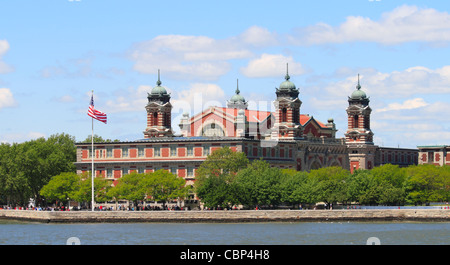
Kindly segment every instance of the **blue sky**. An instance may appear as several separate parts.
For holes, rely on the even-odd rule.
[[[0,1],[0,142],[20,142],[63,132],[75,136],[77,141],[84,140],[91,132],[91,119],[86,115],[91,91],[94,90],[96,108],[108,114],[108,124],[95,122],[95,133],[105,138],[128,140],[142,139],[146,123],[146,95],[157,82],[157,70],[161,68],[161,82],[172,94],[174,130],[179,131],[178,122],[183,112],[194,114],[211,105],[224,105],[234,93],[238,79],[241,93],[250,103],[252,109],[270,110],[275,96],[275,88],[283,81],[288,62],[291,79],[300,90],[301,113],[311,115],[325,123],[329,117],[334,118],[338,131],[337,137],[343,137],[347,125],[346,116],[347,98],[355,88],[359,72],[362,89],[370,96],[372,112],[371,120],[375,143],[384,146],[413,148],[419,145],[450,144],[450,138],[450,94],[450,6],[444,1],[390,1],[386,0],[312,1],[104,1],[96,0]]]

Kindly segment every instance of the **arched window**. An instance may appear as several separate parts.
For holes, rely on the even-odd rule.
[[[353,124],[354,126],[352,127],[356,128],[360,128],[359,127],[358,121],[359,117],[358,115],[354,115],[354,120]]]
[[[293,121],[294,123],[298,123],[300,122],[299,117],[299,109],[295,108],[297,109],[294,109],[293,114]]]
[[[202,128],[202,136],[225,136],[224,130],[220,127],[222,126],[216,125],[215,123],[211,123],[206,125]]]
[[[158,114],[159,113],[155,112],[153,114],[153,125],[158,125]]]
[[[286,122],[287,120],[287,110],[288,109],[284,108],[282,110],[282,122]]]

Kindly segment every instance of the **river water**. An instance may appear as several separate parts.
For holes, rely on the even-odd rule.
[[[450,223],[446,222],[338,222],[258,223],[127,223],[50,224],[0,220],[0,245],[66,245],[68,238],[76,238],[81,245],[263,245],[358,245],[366,245],[368,238],[378,238],[381,245],[450,245]]]

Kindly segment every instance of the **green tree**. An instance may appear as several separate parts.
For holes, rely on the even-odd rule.
[[[281,180],[280,189],[282,193],[282,201],[286,203],[292,204],[313,203],[315,202],[314,198],[313,189],[313,183],[309,181],[308,173],[303,171],[290,171],[282,170],[285,175]]]
[[[378,183],[372,175],[370,170],[356,170],[348,179],[347,191],[348,199],[351,201],[366,205],[375,205],[378,200]]]
[[[102,139],[104,138],[96,134],[94,134],[94,143],[106,143],[113,142],[117,142],[121,141],[117,139],[114,140],[108,139]],[[88,135],[86,139],[81,142],[83,143],[91,143],[92,141],[92,135]]]
[[[450,171],[447,166],[441,167],[430,165],[419,165],[417,166],[411,166],[406,169],[407,180],[406,183],[407,198],[409,202],[416,204],[428,203],[435,201],[448,201],[449,197],[450,175]]]
[[[8,203],[21,205],[25,206],[31,197],[39,204],[41,200],[40,189],[50,181],[51,177],[55,176],[63,172],[75,172],[75,167],[73,163],[76,161],[76,150],[73,137],[63,133],[50,136],[47,140],[44,138],[40,138],[22,143],[6,144],[1,144],[0,153],[0,189],[1,197],[6,198]]]
[[[406,176],[404,168],[400,168],[398,165],[386,164],[385,165],[374,167],[370,172],[374,179],[379,183],[388,183],[392,185],[393,187],[402,188],[406,179]]]
[[[236,176],[235,183],[239,192],[237,193],[238,199],[241,204],[253,207],[266,205],[269,206],[275,206],[280,204],[282,200],[282,195],[281,186],[282,180],[285,176],[279,168],[271,167],[265,160],[259,159],[261,160],[255,160],[245,168],[239,171]]]
[[[328,167],[315,170],[311,170],[309,174],[309,178],[313,179],[318,181],[317,185],[315,189],[317,195],[317,199],[326,203],[329,205],[332,203],[340,202],[344,202],[348,201],[347,190],[347,186],[346,181],[350,175],[349,171],[340,167]]]
[[[164,208],[167,201],[178,199],[183,199],[186,197],[190,187],[186,187],[186,183],[185,179],[179,177],[173,174],[166,170],[161,169],[154,172],[146,175],[142,180],[142,187],[147,197],[151,197],[156,201],[162,201]]]
[[[236,204],[235,188],[232,184],[236,174],[240,170],[246,167],[248,163],[248,159],[243,152],[234,152],[228,147],[224,147],[214,151],[200,166],[196,172],[196,180],[194,185],[196,194],[207,207],[214,208],[218,206],[224,207]]]
[[[52,202],[57,201],[67,203],[68,199],[75,199],[75,193],[79,190],[80,186],[80,177],[76,173],[70,172],[66,172],[55,176],[41,189],[40,194],[47,199],[47,202]]]
[[[109,196],[117,201],[121,199],[128,200],[133,202],[135,206],[138,205],[138,202],[145,199],[147,195],[146,190],[142,184],[144,180],[149,175],[142,173],[132,172],[120,178],[115,186],[109,190],[108,195]]]
[[[74,201],[92,203],[92,176],[91,172],[87,171],[79,176],[80,180],[79,188],[73,195]],[[106,179],[100,175],[94,178],[94,198],[95,202],[103,202],[111,200],[112,198],[109,193],[109,190],[112,189],[112,182]]]

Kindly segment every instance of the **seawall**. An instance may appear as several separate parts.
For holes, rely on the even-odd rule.
[[[67,212],[53,211],[13,210],[0,210],[0,219],[6,219],[52,223],[67,223],[118,222],[197,222],[226,222],[230,223],[247,222],[311,222],[318,221],[322,222],[331,221],[428,221],[450,222],[450,210],[446,209],[385,209],[381,210],[245,210],[223,211],[93,211],[65,211]]]

